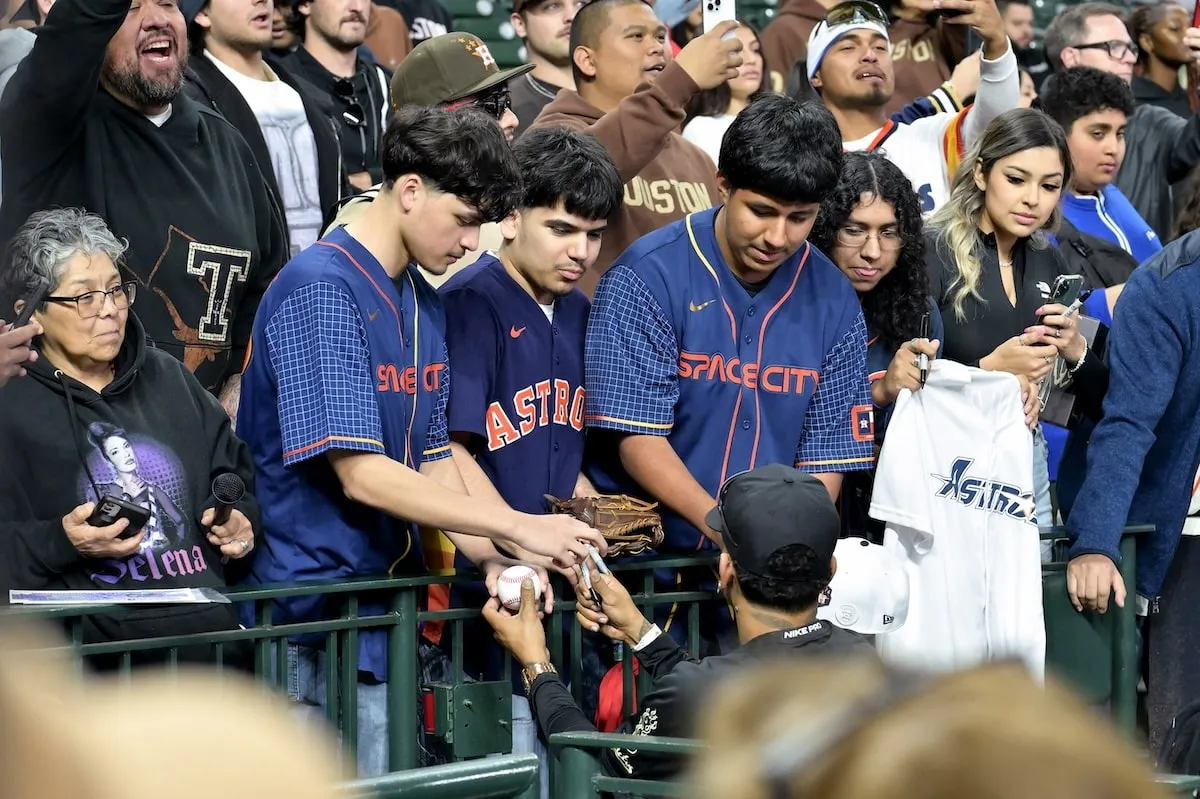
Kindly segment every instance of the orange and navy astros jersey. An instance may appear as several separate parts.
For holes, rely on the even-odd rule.
[[[866,366],[866,329],[858,299],[849,281],[823,254],[807,244],[782,264],[754,297],[735,278],[720,253],[713,228],[717,209],[693,214],[640,239],[622,255],[601,281],[594,298],[585,345],[586,419],[587,427],[628,433],[665,436],[695,479],[714,497],[723,481],[736,473],[770,463],[786,463],[814,473],[865,470],[873,464],[873,420]],[[668,513],[663,515],[669,551],[693,551],[711,543],[683,519]],[[620,480],[619,475],[595,475],[602,483]]]

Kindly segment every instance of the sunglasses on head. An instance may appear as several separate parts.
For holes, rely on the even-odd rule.
[[[867,0],[850,0],[839,4],[833,8],[825,15],[824,22],[828,27],[832,27],[852,23],[861,23],[868,22],[881,24],[886,27],[889,23],[886,13],[876,4]]]

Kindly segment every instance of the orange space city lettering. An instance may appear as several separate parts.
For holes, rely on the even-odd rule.
[[[514,442],[538,428],[551,424],[568,425],[576,431],[582,431],[584,423],[585,390],[582,386],[576,387],[573,393],[567,379],[541,380],[516,392],[512,401],[516,424],[498,401],[491,402],[486,413],[486,432],[489,451],[495,451]]]
[[[767,392],[800,395],[815,392],[819,381],[819,374],[817,370],[793,366],[750,362],[744,363],[737,357],[727,359],[720,353],[712,354],[681,352],[678,367],[678,378],[733,383],[754,390],[761,389]]]
[[[402,369],[397,369],[396,365],[382,363],[377,366],[377,391],[382,392],[404,393],[413,396],[416,392],[416,369],[413,365]],[[432,363],[425,366],[422,372],[422,390],[426,392],[437,392],[440,387],[442,371],[446,369],[446,363]]]

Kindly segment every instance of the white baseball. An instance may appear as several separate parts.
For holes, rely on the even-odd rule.
[[[541,598],[541,588],[540,581],[535,571],[531,567],[522,565],[515,565],[507,568],[501,573],[498,579],[498,597],[503,607],[515,612],[519,610],[521,603],[521,589],[523,581],[528,577],[533,579],[535,598]]]

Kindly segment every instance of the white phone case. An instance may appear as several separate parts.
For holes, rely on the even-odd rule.
[[[736,0],[703,0],[702,21],[703,31],[707,33],[724,21],[737,19]],[[731,31],[729,35],[735,35]]]

